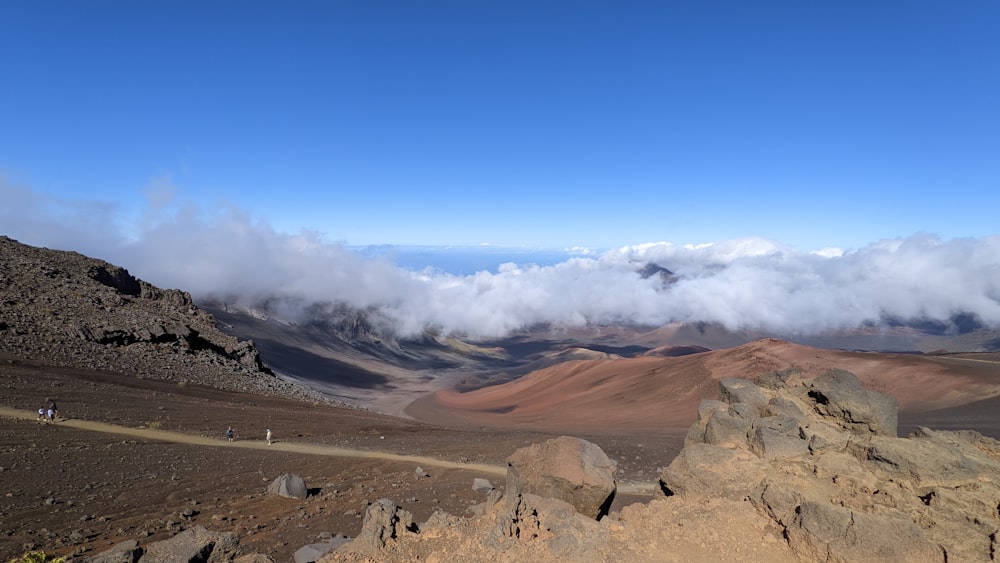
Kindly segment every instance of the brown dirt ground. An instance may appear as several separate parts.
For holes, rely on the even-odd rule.
[[[127,538],[146,543],[166,538],[188,526],[200,524],[214,531],[236,531],[246,552],[268,553],[275,561],[290,561],[296,548],[340,534],[357,535],[368,503],[389,497],[423,522],[436,510],[467,517],[470,507],[486,498],[471,488],[474,477],[484,477],[500,488],[504,477],[475,467],[487,463],[502,472],[506,457],[522,446],[552,438],[552,434],[429,424],[356,410],[268,397],[237,394],[204,387],[109,373],[42,366],[0,359],[0,406],[21,411],[22,417],[0,416],[0,560],[5,561],[30,549],[42,548],[53,554],[95,554]],[[619,464],[622,490],[635,481],[651,487],[659,472],[676,454],[683,438],[667,431],[658,434],[581,436],[597,443]],[[97,421],[125,427],[180,432],[210,445],[176,443],[72,427],[71,421]],[[424,464],[428,477],[416,475],[417,461],[333,456],[324,447],[425,456],[459,464],[458,468]],[[266,486],[283,472],[301,475],[312,493],[303,501],[266,495]],[[54,399],[65,422],[45,423],[23,418]],[[612,510],[650,497],[619,493]],[[271,426],[277,443],[269,449],[262,441],[266,427]],[[222,435],[228,425],[235,427],[237,442],[231,447]]]

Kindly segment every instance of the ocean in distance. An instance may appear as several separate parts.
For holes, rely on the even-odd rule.
[[[562,250],[491,246],[419,246],[397,245],[370,245],[351,249],[366,257],[371,258],[388,259],[401,268],[412,271],[423,271],[428,268],[458,276],[468,276],[484,271],[496,274],[502,264],[513,263],[521,267],[554,265],[575,257],[596,255],[575,250]]]

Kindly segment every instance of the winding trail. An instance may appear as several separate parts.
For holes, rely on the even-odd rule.
[[[191,445],[289,452],[302,454],[352,458],[364,458],[417,464],[423,466],[464,470],[502,476],[506,476],[507,467],[487,464],[454,462],[426,456],[399,454],[389,452],[353,449],[322,445],[279,441],[269,447],[265,441],[245,440],[230,442],[221,439],[158,429],[128,427],[95,421],[76,419],[60,419],[52,424],[90,431],[120,435],[149,440]],[[640,495],[652,494],[655,485],[650,483],[619,484],[617,488],[620,493]],[[16,409],[0,406],[0,417],[37,421],[37,412]]]

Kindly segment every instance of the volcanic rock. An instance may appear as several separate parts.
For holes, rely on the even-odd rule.
[[[303,499],[307,498],[308,490],[303,480],[300,476],[292,474],[283,474],[275,479],[267,488],[267,493],[270,494],[291,498]]]
[[[507,491],[512,496],[522,493],[530,493],[543,497],[560,499],[566,501],[582,514],[598,520],[605,515],[614,498],[616,487],[614,472],[617,466],[598,446],[585,440],[567,436],[563,436],[548,441],[543,444],[537,444],[518,450],[508,458]]]
[[[143,549],[139,547],[136,540],[128,540],[117,544],[111,548],[86,559],[86,563],[133,563],[137,562],[143,553]]]
[[[790,547],[806,560],[851,561],[874,558],[884,561],[991,561],[1000,518],[1000,443],[971,431],[946,432],[921,429],[908,438],[895,437],[897,406],[893,398],[863,388],[854,375],[837,369],[810,382],[798,381],[751,390],[744,384],[736,386],[740,393],[719,393],[732,402],[746,398],[750,403],[706,401],[680,455],[660,474],[663,491],[693,501],[710,497],[745,498],[781,527]],[[743,420],[733,413],[761,412],[750,421],[744,441],[738,439]],[[722,381],[724,388],[734,388],[731,382]]]
[[[280,380],[263,363],[254,343],[218,331],[214,317],[196,306],[188,293],[171,289],[161,289],[131,275],[126,269],[76,253],[28,246],[0,235],[0,303],[3,319],[0,323],[0,354],[15,358],[44,358],[48,365],[129,373],[137,376],[200,384],[237,391],[314,398],[318,396],[297,385]]]
[[[204,562],[209,563],[231,561],[234,557],[234,552],[239,542],[237,536],[232,533],[219,533],[211,532],[201,526],[195,526],[179,533],[170,539],[152,543],[148,546],[138,563]]]
[[[355,540],[345,545],[346,549],[353,553],[379,559],[380,552],[392,541],[397,539],[406,534],[415,533],[417,529],[409,512],[402,509],[389,499],[381,499],[368,507],[365,516],[361,531]]]

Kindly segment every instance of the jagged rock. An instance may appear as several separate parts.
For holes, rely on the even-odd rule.
[[[801,374],[801,370],[795,369],[784,370],[767,372],[758,376],[756,382],[759,387],[770,390],[775,391],[783,389],[789,384],[792,378]]]
[[[345,545],[345,549],[353,553],[380,559],[379,555],[382,549],[386,547],[387,543],[405,534],[416,533],[417,528],[413,522],[412,514],[402,509],[389,499],[381,499],[369,506],[366,512],[361,531],[355,539]]]
[[[318,394],[293,383],[281,380],[261,361],[259,352],[251,340],[242,341],[219,330],[212,315],[194,305],[189,294],[178,290],[161,289],[134,277],[123,268],[75,253],[28,246],[0,235],[0,303],[4,304],[3,337],[0,341],[0,352],[23,358],[44,358],[48,365],[119,372],[160,379],[177,379],[235,391],[323,400]]]
[[[736,378],[726,378],[719,381],[720,390],[719,395],[722,402],[729,404],[740,404],[759,407],[766,406],[770,398],[763,390],[752,382],[744,379]]]
[[[238,544],[238,537],[232,533],[218,533],[212,532],[201,526],[195,526],[179,533],[170,539],[152,543],[146,547],[145,553],[139,558],[139,563],[212,563],[230,561],[235,556],[234,552]]]
[[[95,280],[103,284],[113,288],[123,294],[133,296],[138,296],[142,293],[142,288],[139,281],[128,273],[126,269],[110,265],[102,264],[93,266],[89,270],[88,275]]]
[[[820,413],[837,420],[853,433],[872,433],[878,435],[897,437],[899,403],[893,397],[865,389],[859,379],[853,373],[842,370],[832,370],[813,380],[808,395],[815,400],[816,408]]]
[[[707,420],[704,430],[704,442],[720,446],[733,447],[745,443],[754,417],[748,416],[736,407],[741,405],[732,405],[727,408],[718,410]]]
[[[900,513],[867,514],[826,503],[806,501],[800,504],[793,524],[787,528],[788,542],[800,555],[812,560],[836,562],[873,561],[908,563],[916,561],[947,561],[942,549],[927,539],[911,519]]]
[[[91,557],[83,559],[84,563],[136,563],[140,558],[143,553],[143,549],[139,547],[136,540],[128,540],[115,545],[111,548]]]
[[[738,402],[705,401],[699,409],[699,420],[688,433],[685,448],[660,475],[663,491],[690,500],[713,498],[746,499],[782,529],[790,547],[806,560],[829,561],[986,561],[994,558],[1000,520],[1000,443],[971,431],[947,432],[922,428],[908,438],[896,438],[897,403],[892,398],[864,389],[855,375],[836,369],[810,382],[770,378],[768,387],[753,391],[746,385],[727,381],[720,383],[720,393],[730,401],[749,400],[745,409],[737,409]],[[754,413],[744,440],[740,439],[747,413]]]
[[[292,474],[283,474],[275,479],[267,488],[267,493],[281,496],[291,498],[303,499],[307,498],[308,490],[303,480],[300,476]]]
[[[598,520],[607,513],[616,492],[614,473],[617,466],[596,444],[578,438],[563,436],[543,443],[519,449],[507,459],[508,465],[506,490],[509,495],[515,496],[521,493],[531,493],[542,497],[555,498],[568,502],[582,514]]]
[[[762,458],[773,459],[792,457],[809,453],[808,443],[801,434],[798,419],[788,416],[768,416],[759,418],[753,421],[748,441],[751,450]]]
[[[735,500],[743,499],[760,484],[767,474],[771,466],[747,449],[731,448],[704,443],[686,446],[669,466],[660,474],[661,486],[667,494],[683,496],[691,500],[707,496],[715,496]]]
[[[487,540],[487,545],[497,552],[507,551],[512,541],[524,542],[537,541],[544,542],[546,552],[559,560],[586,561],[594,554],[594,545],[607,542],[607,530],[593,519],[581,514],[572,504],[556,498],[546,498],[531,494],[524,494],[509,495],[501,513],[497,517],[497,521]]]

